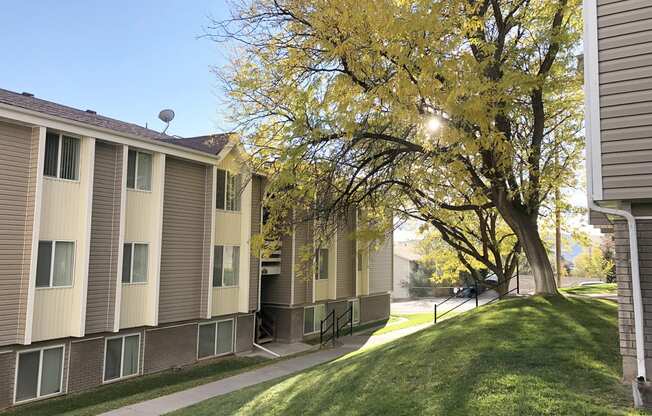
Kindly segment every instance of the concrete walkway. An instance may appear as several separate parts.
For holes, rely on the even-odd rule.
[[[120,408],[103,414],[107,416],[132,416],[159,415],[171,412],[206,400],[278,378],[291,375],[333,360],[360,349],[383,344],[416,332],[428,327],[433,324],[426,324],[399,330],[376,336],[355,335],[341,338],[339,345],[334,348],[320,350],[316,352],[282,360],[276,363],[220,380],[158,398]]]

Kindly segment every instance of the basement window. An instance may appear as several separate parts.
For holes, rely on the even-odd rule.
[[[52,396],[62,392],[63,359],[64,355],[64,345],[26,351],[18,353],[17,364],[17,368],[14,403]]]
[[[234,319],[225,320],[200,324],[198,330],[198,359],[229,354],[233,352],[234,336]]]
[[[104,382],[113,381],[139,374],[140,338],[140,334],[132,334],[118,337],[107,338],[105,344],[104,375]]]
[[[320,304],[315,306],[305,307],[304,310],[304,335],[309,335],[320,331],[321,327],[321,322],[326,316],[326,304]]]

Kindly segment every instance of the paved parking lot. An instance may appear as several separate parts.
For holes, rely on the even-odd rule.
[[[433,298],[427,298],[415,300],[396,301],[392,301],[391,306],[391,314],[410,314],[432,312],[434,311],[434,304],[438,304],[444,301],[447,297],[437,297]],[[452,298],[442,305],[439,310],[440,313],[450,309],[468,300],[468,301],[455,310],[462,311],[473,309],[475,306],[475,299],[467,300],[470,298]],[[478,300],[480,305],[486,303],[497,296],[496,291],[486,291],[480,295]]]

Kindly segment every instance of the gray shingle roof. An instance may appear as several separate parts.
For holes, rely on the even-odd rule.
[[[0,103],[22,108],[53,116],[59,117],[97,127],[108,129],[116,132],[140,137],[140,138],[164,142],[216,155],[222,150],[228,141],[228,134],[221,134],[180,139],[134,124],[103,116],[91,111],[85,111],[37,98],[29,94],[22,94],[0,88]]]
[[[228,144],[229,136],[233,133],[225,133],[223,134],[217,134],[193,137],[185,138],[180,138],[164,139],[163,141],[196,150],[216,155]]]

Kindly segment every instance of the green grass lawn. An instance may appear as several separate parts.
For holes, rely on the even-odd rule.
[[[617,283],[604,283],[600,284],[581,286],[577,286],[569,288],[563,288],[559,290],[562,292],[568,294],[580,295],[599,294],[606,294],[613,295],[617,294]]]
[[[111,384],[85,393],[70,395],[18,407],[9,411],[0,413],[2,416],[17,415],[33,416],[50,415],[94,415],[127,405],[183,390],[236,374],[245,370],[262,365],[270,360],[258,357],[247,358],[240,357],[222,359],[213,362],[184,369],[168,371],[123,382]]]
[[[371,348],[287,378],[249,388],[207,401],[175,413],[181,415],[483,415],[626,415],[637,414],[631,407],[631,387],[621,384],[621,364],[618,348],[616,304],[608,301],[577,297],[567,298],[559,296],[510,299],[464,313],[431,327],[393,342]]]

